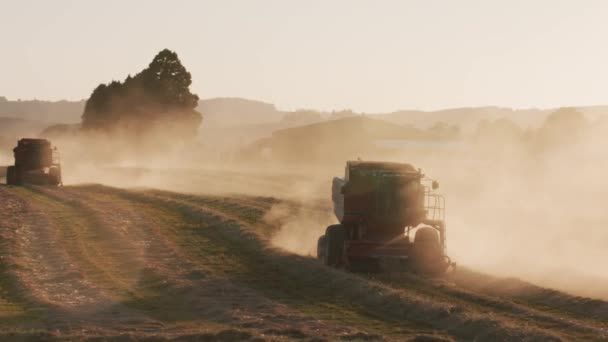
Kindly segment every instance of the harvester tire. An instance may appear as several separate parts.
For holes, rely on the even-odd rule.
[[[439,245],[439,237],[437,232],[436,229],[429,227],[422,227],[416,232],[414,242],[420,244],[420,243],[429,244],[434,244]]]
[[[61,177],[61,169],[57,167],[51,167],[49,171],[49,185],[57,186],[61,184],[62,184]]]
[[[449,265],[446,261],[436,228],[428,227],[422,227],[416,232],[412,256],[413,267],[416,272],[428,274],[439,274],[445,272],[445,271]]]
[[[6,184],[9,185],[19,185],[17,170],[15,166],[9,166],[7,167],[6,178]]]
[[[327,241],[326,235],[322,235],[324,236],[319,237],[317,245],[317,258],[325,263],[326,252],[327,246]]]
[[[345,238],[346,234],[345,229],[341,224],[336,224],[328,227],[325,234],[326,238],[325,264],[329,266],[338,267],[343,266],[344,246]]]

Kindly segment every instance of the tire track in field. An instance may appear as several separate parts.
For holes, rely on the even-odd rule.
[[[22,282],[32,295],[40,301],[62,306],[78,306],[98,302],[105,298],[99,290],[82,277],[81,271],[70,257],[60,242],[61,237],[59,231],[50,220],[47,214],[37,205],[19,198],[15,198],[20,211],[28,215],[13,215],[15,225],[16,239],[13,251],[14,261],[20,270],[18,274]]]
[[[175,336],[175,324],[179,326],[177,336],[193,334],[194,338],[200,334],[198,323],[182,321],[196,319],[205,326],[214,321],[226,322],[225,311],[240,314],[241,321],[259,322],[258,316],[244,314],[234,305],[244,297],[229,284],[219,283],[212,287],[201,280],[193,286],[182,286],[190,281],[189,277],[205,277],[202,273],[191,272],[182,278],[176,263],[164,265],[157,261],[180,262],[184,260],[168,246],[162,244],[160,236],[140,229],[151,226],[145,218],[146,213],[134,211],[125,202],[111,203],[120,198],[100,199],[69,188],[32,187],[28,189],[22,188],[19,195],[37,207],[47,220],[42,226],[57,234],[58,238],[49,246],[32,246],[35,252],[45,254],[42,258],[35,260],[36,274],[46,278],[53,275],[40,260],[48,260],[51,266],[63,266],[58,260],[48,256],[56,252],[56,246],[66,247],[66,256],[78,270],[78,275],[99,290],[99,298],[90,297],[87,303],[73,303],[75,290],[53,302],[64,310],[52,310],[41,319],[52,322],[47,328],[69,335],[73,333],[73,329],[82,329],[106,336],[111,336],[126,331],[137,331],[137,338],[162,332],[166,323],[175,323],[167,327],[167,334]],[[237,336],[241,339],[253,338],[251,334],[226,329],[217,336]],[[67,292],[71,287],[53,277],[48,283]],[[79,216],[87,217],[81,222],[68,222],[61,217],[72,220]],[[35,217],[35,213],[29,208],[23,212],[28,217]],[[201,334],[209,339],[215,339],[214,334]],[[214,330],[227,325],[211,324]],[[28,288],[26,292],[36,291],[36,288]],[[140,271],[140,266],[144,264],[148,267]],[[259,303],[255,303],[257,309],[264,306]],[[173,276],[167,277],[167,272],[172,272]],[[76,339],[83,337],[77,333]],[[127,205],[126,209],[120,205]]]
[[[34,194],[33,199],[45,206],[50,216],[63,226],[65,241],[74,257],[78,259],[91,278],[112,297],[118,300],[129,295],[129,289],[133,287],[136,281],[137,275],[143,267],[140,256],[142,252],[124,238],[124,233],[116,234],[125,227],[121,216],[113,213],[106,218],[102,218],[95,209],[80,199],[73,196],[63,190],[43,187],[33,187],[29,190]],[[81,219],[77,224],[71,224],[74,219]],[[116,224],[116,230],[109,224]]]
[[[561,330],[567,335],[574,331],[581,336],[592,338],[600,336],[608,337],[608,330],[605,323],[596,320],[578,319],[553,313],[552,306],[545,311],[516,303],[506,298],[499,298],[485,294],[481,294],[436,283],[414,276],[405,276],[399,281],[392,280],[391,284],[395,287],[413,291],[432,300],[436,300],[442,297],[450,304],[460,304],[473,307],[482,312],[496,314],[497,312],[512,320],[532,320],[540,329],[552,330],[556,329]],[[213,208],[219,210],[233,219],[242,220],[243,211],[248,208],[248,204],[240,205],[233,198],[228,198],[232,206],[219,206],[212,203]],[[202,205],[210,205],[210,200],[203,197],[189,196],[174,193],[172,197]],[[216,197],[212,202],[220,202]],[[418,287],[411,286],[417,282]],[[596,309],[593,313],[598,314]]]
[[[458,287],[467,290],[503,298],[508,298],[537,307],[542,310],[557,311],[575,317],[582,317],[598,321],[604,324],[608,324],[608,301],[577,296],[572,295],[559,291],[534,285],[514,278],[506,278],[496,277],[480,273],[464,268],[459,268],[459,272],[450,277],[450,281]]]
[[[133,203],[99,189],[93,191],[89,188],[67,188],[62,190],[68,195],[79,198],[104,218],[110,213],[128,223],[122,229],[125,234],[124,238],[141,245],[143,249],[142,261],[150,278],[157,280],[146,284],[143,278],[139,285],[144,292],[151,289],[154,302],[146,303],[145,308],[147,313],[166,318],[169,314],[162,314],[161,310],[170,313],[171,319],[179,318],[194,319],[203,317],[225,323],[238,321],[238,307],[245,303],[260,308],[268,304],[262,299],[257,299],[228,283],[219,280],[209,279],[208,270],[184,254],[176,244],[163,234],[163,227],[175,222],[163,222],[157,218],[167,214],[155,215],[146,208]],[[106,217],[108,226],[121,227]]]
[[[375,338],[355,328],[337,325],[323,322],[314,317],[305,315],[267,297],[255,290],[235,283],[223,273],[218,274],[216,268],[229,266],[231,272],[241,272],[228,255],[231,251],[221,248],[221,239],[217,239],[212,243],[198,239],[193,241],[188,238],[177,246],[171,241],[166,242],[177,249],[202,250],[202,255],[183,264],[174,262],[189,259],[182,253],[180,258],[171,258],[166,261],[172,263],[171,268],[177,270],[181,273],[176,280],[189,284],[176,296],[187,296],[189,305],[183,307],[182,310],[194,310],[200,316],[229,323],[243,328],[261,330],[264,334],[292,337],[323,336],[333,339],[358,335],[364,338]],[[134,202],[130,192],[98,186],[88,186],[69,191],[80,192],[82,197],[87,199],[87,203],[94,203],[95,199],[89,199],[88,196],[98,198],[106,195],[108,203],[124,208],[126,203],[144,202],[144,210],[150,210],[150,200],[157,197],[139,198]],[[165,228],[160,228],[153,234],[177,236],[187,234],[183,227],[171,233],[161,231],[167,230],[166,223],[158,223]],[[205,274],[205,279],[191,279],[192,268]],[[198,230],[203,222],[195,220],[193,228]],[[158,217],[167,215],[157,211],[154,215],[145,215]],[[159,260],[148,260],[149,263],[156,264]],[[182,216],[178,215],[179,221],[183,220]]]
[[[19,260],[27,272],[22,273],[20,279],[31,295],[35,296],[38,300],[52,304],[54,308],[47,315],[46,321],[53,327],[71,329],[75,326],[100,325],[118,325],[124,322],[145,321],[145,317],[122,305],[115,290],[118,286],[116,281],[100,266],[100,260],[92,260],[99,255],[90,242],[90,227],[94,225],[91,218],[63,203],[45,195],[45,189],[41,188],[31,189],[21,188],[14,191],[28,207],[24,216],[29,221],[20,232]]]
[[[344,292],[340,296],[345,295],[356,302],[368,304],[368,301],[386,303],[381,310],[376,302],[371,308],[381,312],[392,311],[401,320],[404,316],[419,323],[425,322],[436,329],[444,329],[454,336],[461,338],[477,338],[481,336],[500,336],[516,340],[526,338],[559,339],[559,335],[552,332],[557,328],[563,337],[571,335],[566,326],[545,328],[536,322],[499,315],[488,316],[486,312],[478,312],[470,307],[457,305],[453,303],[426,299],[403,291],[397,291],[377,283],[370,283],[358,277],[327,269],[307,258],[281,254],[260,242],[252,227],[238,218],[234,213],[211,209],[202,205],[184,200],[182,195],[162,196],[147,193],[134,195],[134,198],[140,197],[147,201],[173,207],[192,217],[206,217],[210,220],[221,221],[223,227],[215,231],[228,243],[238,244],[241,252],[245,254],[240,258],[251,258],[257,261],[248,265],[253,268],[252,272],[264,273],[268,278],[279,277],[281,282],[300,282],[309,287],[320,286],[315,281],[315,275],[329,278],[324,281],[341,282],[331,276],[349,279],[350,284],[344,286]],[[332,300],[318,292],[319,301]],[[353,288],[352,283],[357,284],[357,288]],[[414,312],[403,313],[409,309]],[[360,293],[363,287],[365,293]],[[370,308],[369,304],[362,306]],[[247,243],[251,244],[248,249]]]
[[[608,331],[605,324],[596,321],[590,322],[557,315],[518,304],[511,301],[473,292],[442,285],[438,285],[425,279],[414,276],[405,276],[401,282],[392,282],[394,288],[414,291],[419,295],[434,301],[440,301],[445,300],[445,304],[452,305],[462,305],[473,308],[481,313],[499,314],[510,320],[516,321],[525,320],[521,324],[532,325],[548,331],[561,330],[566,337],[576,331],[575,336],[580,336],[588,338],[595,338],[601,336],[608,339]],[[243,211],[230,208],[215,207],[230,218],[240,221]],[[177,193],[175,197],[203,205],[208,202],[204,199],[187,198]],[[419,287],[412,286],[415,281]]]
[[[543,329],[553,329],[557,325],[579,333],[594,336],[607,333],[605,324],[596,320],[576,319],[566,316],[553,313],[553,307],[549,307],[545,311],[516,303],[506,298],[500,298],[486,294],[482,294],[461,288],[457,288],[442,283],[438,283],[414,276],[406,276],[400,277],[394,277],[388,281],[387,277],[379,277],[382,281],[390,286],[416,292],[421,295],[430,298],[435,298],[439,296],[453,303],[476,306],[480,312],[499,312],[512,319],[519,319],[523,317],[537,321]],[[209,198],[191,195],[172,194],[172,197],[200,205],[209,206],[228,214],[233,218],[248,221],[248,215],[244,214],[250,206],[249,202],[239,203],[237,199],[230,197],[225,198],[231,206],[218,205],[221,201],[221,197]],[[593,301],[596,307],[600,309],[604,307]],[[599,310],[591,311],[596,317]],[[577,312],[586,316],[582,311]],[[464,281],[460,280],[461,286]]]
[[[263,219],[264,215],[276,204],[281,201],[265,197],[259,197],[243,196],[243,199],[230,196],[200,196],[193,194],[186,194],[157,190],[148,190],[147,193],[160,197],[168,197],[196,204],[225,212],[238,213],[238,218],[247,224],[254,225],[260,229],[255,230],[259,232],[265,237],[270,237],[278,228],[268,224]]]
[[[41,306],[47,311],[46,325],[56,327],[72,324],[114,331],[136,329],[144,334],[158,332],[167,323],[177,323],[181,330],[185,324],[221,323],[277,338],[378,339],[403,340],[419,336],[452,337],[461,340],[514,340],[607,339],[605,324],[583,314],[582,318],[553,312],[553,307],[532,307],[492,293],[466,289],[466,281],[447,284],[413,276],[371,279],[326,268],[310,258],[286,253],[270,246],[266,240],[268,232],[276,228],[263,221],[264,214],[279,200],[251,197],[245,198],[178,194],[164,191],[130,191],[99,186],[79,186],[59,188],[37,187],[15,190],[20,223],[16,226],[0,221],[0,234],[14,230],[12,251],[18,264],[15,271],[17,282],[22,284],[29,299],[28,305]],[[83,297],[68,297],[77,285]],[[0,272],[0,291],[3,286]]]
[[[59,328],[76,320],[85,321],[88,315],[107,309],[113,308],[115,304],[107,294],[86,276],[77,259],[71,254],[66,245],[72,243],[77,243],[77,236],[63,229],[51,218],[52,214],[37,201],[31,201],[26,189],[13,189],[9,196],[19,209],[12,217],[14,236],[9,256],[15,268],[15,278],[16,286],[20,288],[27,301],[38,313],[39,321],[50,327]]]
[[[28,292],[19,280],[18,273],[20,269],[23,270],[23,265],[19,259],[21,252],[17,247],[20,243],[20,234],[22,229],[25,225],[23,214],[28,211],[27,203],[14,196],[7,191],[5,186],[0,186],[0,323],[14,323],[15,319],[24,316],[35,307],[39,307],[45,310],[46,303],[39,302],[32,296]]]
[[[270,209],[274,205],[282,201],[273,198],[245,196],[241,197],[229,196],[202,196],[194,194],[178,193],[161,190],[146,190],[146,193],[162,197],[162,196],[181,199],[187,201],[202,203],[213,208],[224,208],[225,210],[239,212],[245,216],[246,213],[250,211],[258,217],[262,217],[264,213]]]
[[[445,282],[440,282],[411,275],[405,275],[394,277],[376,277],[381,281],[391,287],[413,291],[430,299],[436,299],[440,297],[452,303],[475,306],[480,312],[499,312],[509,318],[517,320],[522,318],[534,320],[541,328],[550,330],[560,326],[564,330],[573,331],[590,337],[601,336],[608,336],[607,314],[608,303],[596,300],[575,299],[565,294],[561,293],[556,298],[554,293],[552,297],[548,296],[546,301],[542,301],[541,296],[532,298],[544,306],[536,308],[514,302],[509,297],[499,296],[467,290],[467,284],[470,288],[473,284],[466,282],[466,277],[458,276],[449,279],[458,283],[458,288]],[[244,220],[251,223],[246,211],[250,208],[250,200],[245,200],[240,204],[237,198],[229,197],[225,198],[231,206],[218,205],[221,201],[221,197],[208,198],[200,196],[177,194],[172,194],[172,197],[200,205],[213,207],[235,219]],[[558,309],[577,314],[578,317],[555,313],[555,304],[561,304]],[[263,221],[257,224],[265,225]]]
[[[549,308],[542,310],[515,302],[509,298],[492,296],[487,294],[475,292],[454,286],[449,280],[431,279],[419,276],[406,274],[397,274],[393,275],[376,275],[377,280],[394,288],[411,291],[427,298],[439,301],[447,301],[457,305],[469,306],[480,312],[494,315],[498,314],[513,320],[523,320],[529,324],[548,330],[561,331],[567,336],[591,339],[599,337],[608,338],[608,327],[602,322],[584,317],[575,317],[556,313]]]

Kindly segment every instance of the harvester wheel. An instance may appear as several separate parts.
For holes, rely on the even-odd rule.
[[[439,274],[445,272],[450,263],[446,261],[439,239],[436,229],[429,227],[421,227],[416,233],[414,243],[412,258],[413,266],[414,270],[420,273],[433,274]]]
[[[326,235],[322,235],[324,236],[319,237],[317,245],[317,258],[325,263],[327,245],[327,241]]]
[[[17,174],[17,170],[15,166],[9,166],[7,167],[6,180],[6,184],[9,185],[19,185],[18,175]]]
[[[61,184],[62,183],[61,178],[61,169],[57,167],[51,167],[49,171],[49,184],[55,186],[57,186]]]
[[[336,224],[328,227],[325,234],[326,238],[325,264],[334,267],[338,267],[343,265],[344,246],[345,238],[345,231],[344,227],[340,224]]]
[[[439,244],[439,237],[437,232],[435,228],[429,227],[422,227],[416,232],[414,241],[415,243],[434,244]]]

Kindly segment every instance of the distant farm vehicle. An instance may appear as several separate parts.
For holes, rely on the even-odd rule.
[[[24,138],[19,140],[17,146],[13,149],[15,161],[15,165],[7,167],[6,181],[8,185],[38,184],[39,185],[52,185],[56,186],[62,184],[61,168],[57,149],[52,147],[51,143],[45,139],[38,139]]]
[[[325,234],[319,238],[317,248],[317,257],[327,265],[357,271],[410,270],[414,272],[432,274],[441,274],[454,265],[445,253],[446,245],[446,231],[444,215],[444,199],[441,195],[434,193],[438,183],[424,177],[421,171],[408,164],[381,162],[349,161],[346,166],[345,179],[334,177],[332,191],[335,213],[340,223],[327,227]]]

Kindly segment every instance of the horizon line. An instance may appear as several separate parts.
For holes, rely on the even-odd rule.
[[[331,109],[318,109],[307,107],[301,107],[294,109],[283,109],[272,102],[244,97],[234,96],[216,96],[212,97],[199,99],[197,106],[200,106],[200,102],[205,101],[221,99],[232,99],[243,100],[271,105],[279,112],[315,111],[322,113],[326,113],[347,111],[351,111],[356,114],[389,114],[407,111],[429,112],[428,113],[445,111],[449,110],[490,108],[501,109],[508,109],[514,111],[530,111],[534,110],[541,111],[554,110],[562,108],[571,108],[580,109],[598,107],[608,107],[608,103],[604,104],[568,105],[560,105],[543,107],[541,106],[518,107],[514,106],[489,104],[483,105],[453,106],[455,107],[443,107],[431,109],[402,108],[391,111],[376,111],[372,112],[366,111],[358,111],[351,108]],[[55,103],[66,102],[76,103],[81,102],[85,102],[89,99],[65,99],[53,100],[33,98],[27,99],[18,98],[16,99],[10,99],[5,96],[0,95],[7,102],[34,102],[34,101]]]

